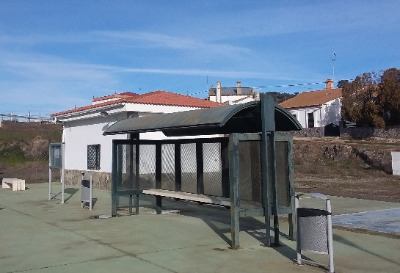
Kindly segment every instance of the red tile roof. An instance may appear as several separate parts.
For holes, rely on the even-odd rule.
[[[330,89],[307,92],[304,92],[299,94],[294,97],[280,103],[280,107],[281,106],[287,109],[296,108],[301,108],[305,107],[318,106],[338,98],[342,97],[342,91],[341,87],[336,89]]]
[[[123,98],[136,97],[140,96],[139,94],[131,92],[124,92],[122,93],[116,93],[111,95],[107,95],[107,96],[93,98],[93,102],[95,102],[105,100],[116,98]]]
[[[202,108],[210,108],[215,107],[222,106],[222,104],[206,100],[178,94],[170,92],[162,91],[156,91],[148,93],[138,96],[140,97],[132,98],[128,99],[129,102],[135,103],[150,104],[160,105],[181,106]]]
[[[106,106],[110,105],[126,103],[146,104],[159,105],[178,106],[183,107],[206,108],[210,108],[222,106],[224,105],[222,104],[206,100],[178,94],[170,92],[164,91],[155,91],[140,95],[135,93],[127,92],[119,94],[115,94],[98,98],[93,98],[93,102],[97,102],[96,104],[91,105],[77,108],[52,114],[51,116],[54,117],[66,114],[88,110]],[[107,101],[103,103],[99,102],[103,100],[114,99],[114,100]]]

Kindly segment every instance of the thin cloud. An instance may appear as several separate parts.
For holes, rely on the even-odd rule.
[[[206,72],[204,69],[182,68],[182,69],[134,67],[117,66],[97,64],[77,63],[66,61],[60,59],[42,60],[44,58],[25,61],[23,59],[15,60],[5,60],[3,57],[3,67],[7,67],[7,70],[19,75],[27,79],[40,78],[45,81],[54,80],[76,80],[89,82],[104,81],[115,81],[115,76],[122,74],[136,74],[134,73],[149,74],[179,75],[186,76],[204,76]],[[248,78],[283,79],[288,79],[282,75],[254,71],[242,70],[209,70],[208,73],[217,77],[232,78],[239,78],[243,77]]]
[[[124,31],[97,31],[93,33],[104,39],[104,42],[111,43],[123,43],[127,46],[131,46],[149,48],[159,48],[179,50],[192,51],[206,50],[210,53],[229,54],[241,54],[250,52],[250,50],[246,48],[223,43],[214,42],[205,40],[182,37],[183,36],[177,36],[148,32]]]
[[[207,52],[217,54],[242,54],[252,52],[248,48],[236,46],[226,43],[222,43],[214,41],[196,39],[151,32],[123,31],[110,31],[105,30],[101,31],[94,31],[86,33],[53,34],[49,35],[39,34],[29,34],[18,36],[4,34],[0,36],[0,41],[3,45],[8,45],[22,47],[30,47],[42,44],[92,44],[108,46],[109,47],[113,45],[126,47],[147,48],[156,48],[173,50],[196,51],[202,51],[207,50]]]

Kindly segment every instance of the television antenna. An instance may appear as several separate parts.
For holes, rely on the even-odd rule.
[[[336,54],[334,51],[331,57],[332,65],[332,74],[334,78],[335,68]]]

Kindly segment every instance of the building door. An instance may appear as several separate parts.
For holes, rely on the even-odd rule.
[[[310,128],[314,128],[314,113],[309,113],[307,114],[308,116],[308,126],[306,127]]]

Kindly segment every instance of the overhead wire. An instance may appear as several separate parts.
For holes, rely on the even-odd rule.
[[[287,88],[294,87],[309,86],[325,84],[325,80],[324,82],[313,82],[303,83],[289,84],[271,85],[266,85],[254,86],[250,86],[254,89],[258,89],[256,90],[271,88]],[[187,92],[187,94],[191,96],[196,95],[202,94],[208,92],[208,90],[202,90],[204,91],[191,92]],[[354,80],[352,79],[346,79],[344,80],[350,81]],[[263,92],[269,92],[267,91],[260,91]]]

